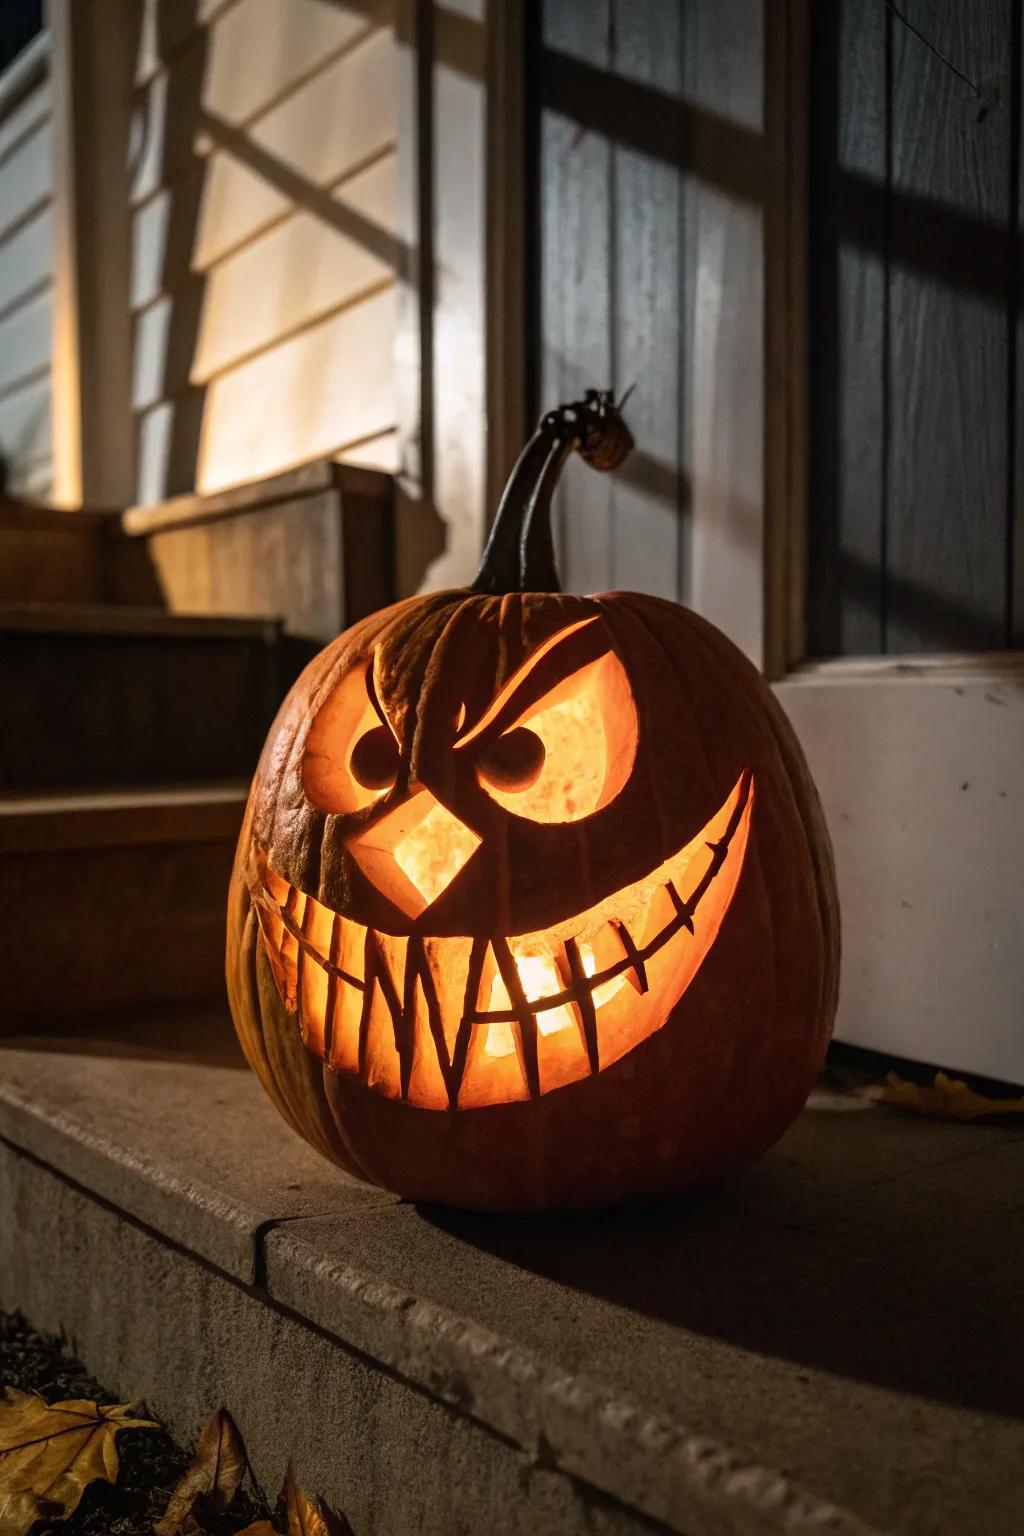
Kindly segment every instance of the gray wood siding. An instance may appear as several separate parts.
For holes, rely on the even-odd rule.
[[[53,259],[51,109],[49,82],[43,79],[0,120],[0,453],[7,465],[11,490],[17,495],[46,501],[53,486],[51,356]]]
[[[544,0],[538,9],[532,57],[535,163],[534,171],[535,405],[546,408],[589,387],[634,388],[626,412],[638,446],[620,473],[606,480],[571,462],[558,499],[561,572],[567,590],[590,591],[621,587],[688,601],[720,625],[758,662],[762,652],[763,438],[763,44],[760,7],[738,0]]]
[[[684,251],[682,225],[685,186],[679,116],[684,64],[684,8],[658,0],[544,0],[536,58],[539,93],[539,406],[577,397],[586,387],[634,388],[627,412],[638,450],[616,479],[598,477],[575,462],[568,467],[558,505],[561,570],[566,589],[591,591],[620,586],[675,597],[680,594],[686,557],[682,377]]]
[[[811,459],[809,527],[808,641],[813,656],[997,649],[1012,643],[1012,516],[1020,470],[1014,409],[1017,396],[1016,320],[1020,98],[1020,8],[1018,0],[906,0],[897,13],[877,0],[845,0],[815,9],[812,118]]]

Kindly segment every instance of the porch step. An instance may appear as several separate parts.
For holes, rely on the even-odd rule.
[[[411,1206],[336,1173],[288,1131],[238,1057],[223,1014],[188,1012],[0,1044],[0,1228],[19,1237],[0,1245],[0,1303],[21,1307],[36,1326],[66,1333],[88,1367],[127,1400],[141,1396],[184,1439],[221,1403],[236,1416],[263,1486],[276,1487],[290,1459],[300,1482],[344,1510],[359,1536],[513,1536],[683,1532],[690,1536],[854,1536],[880,1530],[921,1536],[1017,1536],[1024,1443],[1023,1321],[1019,1298],[1024,1212],[1024,1125],[934,1123],[822,1091],[777,1148],[735,1185],[648,1209],[569,1219],[491,1219]]]
[[[88,785],[120,785],[207,780],[250,776],[277,703],[301,659],[283,651],[279,626],[272,621],[184,616],[153,610],[81,605],[2,603],[0,607],[0,671],[4,678],[5,727],[0,762],[0,790],[46,790]]]
[[[247,784],[236,782],[0,797],[0,879],[4,893],[4,983],[0,993],[0,1032],[18,1020],[49,1019],[172,1002],[222,997],[226,894],[234,848],[244,811]]]

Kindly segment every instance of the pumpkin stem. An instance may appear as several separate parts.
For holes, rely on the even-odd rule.
[[[610,391],[587,390],[583,400],[560,406],[545,414],[519,458],[506,487],[471,591],[494,594],[516,591],[561,591],[555,560],[550,515],[552,496],[566,459],[574,449],[591,466],[603,472],[618,468],[633,448],[633,440]]]

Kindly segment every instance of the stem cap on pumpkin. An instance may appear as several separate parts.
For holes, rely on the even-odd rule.
[[[552,495],[568,455],[575,450],[592,467],[604,473],[619,468],[635,444],[611,391],[588,390],[582,400],[561,405],[546,413],[518,459],[506,487],[471,591],[498,595],[512,591],[556,592],[561,590],[555,562],[550,515]]]

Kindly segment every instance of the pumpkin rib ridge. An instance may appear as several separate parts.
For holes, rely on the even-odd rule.
[[[815,886],[814,901],[820,936],[820,962],[815,1019],[824,1036],[819,1056],[823,1059],[834,1021],[834,1007],[822,1008],[822,1002],[832,994],[829,978],[835,972],[836,926],[826,921],[826,911],[832,914],[826,877],[816,856],[816,845],[824,828],[817,796],[804,798],[805,776],[796,781],[788,763],[791,754],[783,753],[773,713],[779,707],[762,675],[723,635],[719,646],[706,636],[710,626],[686,609],[654,599],[673,624],[683,629],[728,689],[733,702],[741,701],[744,715],[759,736],[767,739],[779,764],[779,784],[784,783],[793,816],[799,825],[807,863]],[[775,939],[777,919],[772,898],[768,895],[768,916],[773,935],[773,964],[776,999],[785,994],[785,987],[780,990],[782,951]],[[758,868],[764,883],[764,873],[759,840],[755,840]],[[755,706],[755,694],[760,696],[764,718]],[[635,601],[628,603],[633,613],[641,609],[642,604]],[[641,621],[647,625],[641,610]]]
[[[793,729],[769,684],[764,679],[766,721],[785,769],[799,816],[814,875],[821,930],[826,953],[825,971],[833,973],[830,995],[836,991],[841,951],[841,921],[836,888],[834,852],[820,797]],[[720,667],[729,667],[736,649],[727,637],[689,610],[680,609],[683,620]],[[835,1013],[836,997],[831,995],[831,1014]],[[748,659],[737,652],[747,666],[752,667]]]
[[[780,959],[774,903],[765,868],[761,839],[758,835],[759,818],[752,828],[746,852],[743,878],[755,877],[759,903],[763,910],[768,931],[771,954],[772,994],[770,1012],[773,1017],[777,1015],[782,991],[780,987]],[[693,707],[693,696],[690,679],[681,666],[677,654],[643,612],[641,603],[632,602],[622,605],[665,656],[670,669]],[[740,693],[746,694],[745,679],[730,677],[726,679],[730,696]],[[702,741],[706,771],[711,779],[715,777],[706,749]],[[799,809],[794,805],[794,812],[799,819]],[[722,671],[716,660],[716,673]],[[780,777],[787,777],[783,766]],[[674,614],[674,605],[668,605]],[[755,773],[755,788],[758,777]]]
[[[831,842],[816,788],[798,748],[794,752],[795,736],[768,684],[754,668],[754,676],[763,682],[766,695],[763,700],[765,724],[783,768],[783,776],[800,826],[809,865],[813,876],[822,955],[821,978],[817,1016],[827,1025],[822,1055],[832,1031],[837,1000],[838,965],[840,946],[840,928]],[[733,661],[731,642],[723,636],[724,645],[718,644],[712,628],[689,610],[679,610],[688,629],[720,673],[727,672]],[[748,667],[753,665],[739,653]],[[748,711],[754,713],[747,700]]]
[[[317,1092],[320,1062],[308,1049],[301,1037],[297,1023],[280,1002],[265,950],[258,944],[253,951],[257,977],[261,983],[261,993],[266,992],[269,1006],[261,1010],[261,1018],[268,1016],[271,1024],[269,1058],[279,1093],[285,1104],[284,1117],[320,1154],[343,1167],[347,1166],[344,1151],[331,1117],[322,1113],[319,1102],[324,1096]]]
[[[815,821],[814,832],[820,831],[819,817],[809,817],[804,807],[804,799],[821,811],[815,790],[813,800],[805,793],[808,776],[804,770],[798,785],[790,768],[790,754],[782,751],[778,732],[771,717],[772,707],[779,708],[766,681],[743,654],[729,642],[730,653],[724,653],[710,642],[705,630],[705,623],[690,611],[665,602],[664,607],[678,621],[682,620],[692,639],[709,658],[716,672],[725,678],[733,693],[742,698],[745,712],[757,727],[757,713],[752,704],[750,682],[758,684],[759,703],[767,704],[765,726],[783,771],[781,776],[786,782],[793,810],[800,822],[809,862],[818,874],[814,848],[814,838],[808,825],[809,818]],[[734,656],[752,670],[746,679],[742,669],[731,668]]]
[[[369,1164],[365,1164],[353,1144],[344,1124],[344,1118],[336,1113],[331,1090],[337,1073],[325,1060],[322,1064],[322,1092],[328,1114],[337,1134],[339,1140],[346,1150],[351,1161],[350,1171],[358,1178],[369,1183],[381,1183],[374,1176]]]

